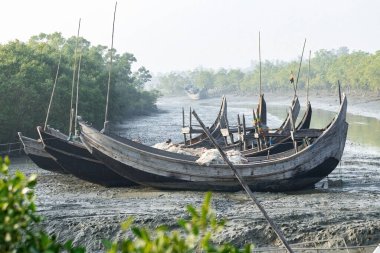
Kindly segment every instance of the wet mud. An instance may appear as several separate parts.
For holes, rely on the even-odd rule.
[[[176,221],[186,216],[185,206],[189,204],[198,206],[203,202],[204,192],[179,191],[165,191],[139,186],[128,188],[107,188],[86,182],[69,175],[55,174],[38,168],[26,157],[12,159],[11,170],[19,169],[27,174],[34,173],[38,175],[38,183],[36,187],[36,201],[38,208],[38,213],[44,217],[42,227],[62,240],[72,239],[76,245],[85,245],[90,253],[102,250],[102,239],[116,240],[131,234],[121,231],[120,224],[130,216],[134,217],[136,225],[154,228],[162,224],[176,228]],[[318,245],[328,244],[369,245],[380,243],[380,153],[378,148],[361,143],[354,142],[348,139],[341,163],[328,177],[317,184],[315,189],[283,193],[255,193],[269,215],[282,230],[290,243],[322,241]],[[259,210],[243,191],[230,193],[213,192],[212,205],[218,216],[227,220],[225,228],[217,238],[221,242],[230,242],[238,246],[253,242],[257,247],[281,245],[279,241]],[[150,145],[164,141],[168,137],[166,133],[170,132],[172,141],[181,141],[178,127],[182,127],[181,100],[174,101],[160,100],[158,106],[167,113],[138,118],[118,126],[119,133],[123,135]],[[203,115],[207,124],[211,124],[218,109],[218,98],[209,101],[187,102],[186,106],[192,105],[200,116]],[[239,113],[249,113],[249,106],[241,106],[241,101],[232,101],[229,110],[230,116]],[[275,125],[281,123],[281,116],[269,115],[269,122]],[[154,126],[149,131],[145,131],[147,126]]]

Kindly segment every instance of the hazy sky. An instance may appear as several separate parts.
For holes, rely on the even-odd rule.
[[[187,70],[202,66],[206,68],[245,68],[250,66],[251,61],[258,61],[258,32],[261,31],[262,59],[292,60],[300,56],[304,39],[307,38],[306,50],[333,49],[346,46],[352,50],[360,50],[374,52],[380,49],[380,1],[374,0],[224,0],[119,0],[116,18],[114,46],[119,52],[131,52],[137,57],[138,65],[143,65],[155,73],[176,70]],[[114,1],[106,0],[0,0],[0,19],[1,29],[0,43],[6,43],[11,40],[18,39],[25,41],[31,36],[43,33],[61,32],[66,38],[76,34],[79,17],[82,18],[81,35],[95,45],[100,44],[110,47]]]

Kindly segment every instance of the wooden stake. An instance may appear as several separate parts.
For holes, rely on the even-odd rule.
[[[243,150],[246,150],[247,149],[246,134],[246,127],[245,116],[243,113],[243,119],[242,117],[243,124],[242,122],[243,126],[242,126],[243,128]]]
[[[184,129],[185,125],[185,118],[184,107],[182,107],[182,126]],[[184,142],[186,146],[187,137],[186,139],[186,133],[183,134],[184,138]]]
[[[242,150],[242,139],[240,125],[241,127],[240,116],[239,114],[237,115],[238,127],[239,143],[239,149]]]
[[[248,185],[238,171],[229,160],[221,148],[208,130],[203,123],[194,110],[193,109],[193,114],[201,126],[208,137],[215,147],[219,152],[224,160],[234,173],[235,177],[236,177],[243,188],[262,213],[281,241],[289,253],[293,253],[293,251],[287,241],[279,227],[274,223],[267,213],[264,208],[255,196],[251,190]]]

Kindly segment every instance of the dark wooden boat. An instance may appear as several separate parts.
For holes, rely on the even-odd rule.
[[[37,140],[23,136],[21,132],[18,132],[18,135],[21,142],[24,148],[25,153],[36,165],[42,169],[49,171],[58,173],[62,174],[66,174],[67,173],[57,162],[54,157],[53,157],[48,153],[44,150],[42,142],[39,140]]]
[[[226,164],[205,166],[196,163],[197,157],[163,151],[123,138],[103,134],[81,121],[79,122],[81,129],[81,139],[92,154],[105,163],[116,172],[131,180],[144,185],[165,189],[196,190],[210,190],[233,191],[240,190],[241,186],[235,177],[233,172]],[[296,150],[292,149],[286,152],[268,156],[249,158],[249,163],[235,165],[235,167],[244,178],[249,187],[255,191],[282,191],[297,190],[311,187],[334,170],[338,164],[342,156],[346,140],[348,125],[346,121],[347,100],[345,96],[338,113],[326,128],[312,133],[313,138],[309,138],[300,130],[298,134],[294,134],[295,138],[308,138],[307,142]]]
[[[64,135],[55,129],[47,127],[45,131],[40,125],[37,130],[43,143],[44,148],[50,155],[54,157],[59,165],[64,168],[64,170],[78,178],[90,182],[108,187],[125,186],[137,185],[135,183],[121,176],[110,169],[103,163],[90,154],[81,142],[73,140],[69,140],[68,136]]]

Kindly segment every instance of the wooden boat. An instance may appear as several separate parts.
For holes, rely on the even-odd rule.
[[[204,99],[207,98],[207,90],[203,88],[204,89],[200,89],[196,87],[192,86],[187,86],[186,88],[185,86],[185,91],[189,98],[193,99],[194,100]]]
[[[66,174],[67,173],[57,162],[54,157],[53,157],[48,153],[44,150],[42,142],[39,140],[37,140],[23,136],[21,132],[18,132],[18,135],[21,142],[24,148],[24,151],[29,158],[40,168],[45,170],[62,174]]]
[[[225,164],[218,164],[207,166],[196,163],[197,157],[159,150],[124,138],[103,134],[80,120],[81,134],[81,139],[90,152],[96,157],[101,160],[117,173],[137,183],[149,186],[165,189],[196,190],[210,190],[233,191],[240,190],[241,186],[235,177],[233,171]],[[259,157],[249,158],[249,163],[235,165],[235,167],[244,178],[249,187],[255,191],[282,191],[297,190],[313,186],[335,169],[341,159],[345,144],[348,126],[346,121],[347,101],[345,95],[339,112],[329,125],[314,138],[309,138],[308,145],[279,154],[271,155],[266,158]]]
[[[50,155],[54,157],[59,165],[64,168],[64,170],[78,178],[90,182],[108,187],[123,186],[129,186],[136,185],[135,183],[121,176],[110,169],[102,162],[91,155],[81,142],[73,140],[69,140],[68,136],[67,136],[52,128],[48,127],[44,130],[39,126],[37,130],[43,143],[44,148]]]

